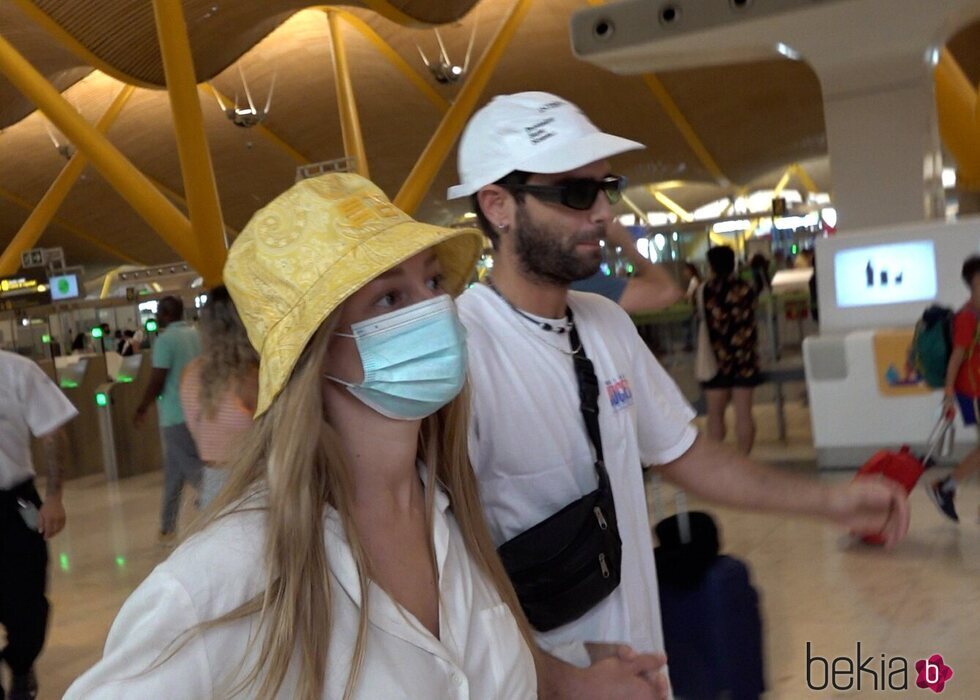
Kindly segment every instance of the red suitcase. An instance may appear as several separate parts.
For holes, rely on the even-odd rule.
[[[947,434],[952,435],[952,422],[955,415],[954,411],[944,411],[929,437],[926,454],[921,459],[913,454],[908,445],[903,445],[898,451],[882,450],[874,454],[859,470],[855,478],[860,478],[880,474],[902,485],[908,494],[916,485],[925,469],[932,465],[934,456],[940,448]],[[862,538],[865,543],[879,545],[884,544],[884,538],[879,535],[869,535]]]

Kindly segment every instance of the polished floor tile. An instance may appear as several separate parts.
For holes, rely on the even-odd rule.
[[[806,644],[823,657],[854,656],[859,641],[864,655],[917,659],[940,652],[956,674],[941,697],[955,700],[980,698],[980,556],[979,489],[975,482],[962,490],[958,504],[964,521],[957,527],[940,516],[920,487],[912,494],[912,529],[906,541],[890,552],[856,543],[836,526],[814,521],[709,507],[721,525],[724,551],[748,561],[763,603],[769,698],[856,697],[857,693],[809,692],[806,687]],[[59,698],[72,680],[98,659],[111,622],[125,597],[168,552],[156,544],[161,475],[149,474],[107,485],[99,476],[70,481],[65,496],[69,519],[67,529],[51,543],[51,585],[52,617],[48,643],[38,665],[42,699]],[[815,477],[807,411],[799,403],[791,403],[788,412],[788,443],[775,441],[772,406],[762,405],[756,409],[761,431],[754,455],[789,469],[811,471]],[[673,513],[669,486],[663,489],[665,513]],[[185,498],[184,525],[194,514]],[[865,690],[860,697],[886,696]],[[847,479],[847,473],[818,478]],[[930,692],[913,688],[913,696]],[[692,498],[691,508],[703,507]]]

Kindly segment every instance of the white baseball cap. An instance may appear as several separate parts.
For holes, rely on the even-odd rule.
[[[458,172],[462,183],[448,188],[447,198],[453,199],[474,194],[482,187],[497,181],[515,170],[543,174],[566,172],[624,152],[646,148],[643,144],[601,132],[582,112],[577,106],[555,95],[543,92],[525,92],[498,96],[472,116],[464,131],[458,148]]]

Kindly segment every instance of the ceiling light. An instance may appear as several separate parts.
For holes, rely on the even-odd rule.
[[[943,168],[941,176],[942,184],[945,189],[951,189],[955,187],[957,180],[956,171],[952,168]]]

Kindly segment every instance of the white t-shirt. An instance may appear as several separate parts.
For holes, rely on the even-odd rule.
[[[185,542],[149,575],[124,604],[110,630],[102,660],[73,683],[65,696],[66,700],[130,700],[134,698],[178,698],[188,700],[222,697],[255,666],[256,651],[248,649],[249,637],[257,632],[256,616],[195,633],[181,650],[166,662],[148,671],[173,639],[202,622],[217,618],[259,594],[265,583],[264,557],[265,512],[253,510],[223,517]],[[431,698],[520,700],[537,697],[534,661],[506,604],[470,558],[444,492],[436,492],[433,522],[433,544],[439,572],[440,601],[439,640],[372,582],[370,589],[365,654],[354,696],[366,700]],[[354,562],[338,513],[329,507],[325,515],[325,544],[330,575],[332,632],[323,698],[342,698],[350,667],[358,625],[361,596]],[[276,698],[287,700],[297,697],[298,651]]]
[[[491,531],[497,545],[519,534],[597,487],[593,452],[586,433],[571,356],[569,336],[546,331],[518,315],[492,289],[478,284],[457,299],[461,319],[468,331],[469,377],[473,386],[469,452],[480,483],[481,498]],[[595,368],[600,387],[599,406],[602,443],[614,497],[623,550],[620,587],[580,619],[536,637],[542,648],[572,663],[587,665],[583,642],[628,643],[640,652],[663,650],[657,581],[641,465],[660,465],[680,457],[692,446],[697,434],[691,423],[695,413],[638,335],[629,317],[614,303],[597,295],[570,291],[568,299],[582,343]]]
[[[61,391],[34,361],[10,352],[0,351],[0,489],[9,489],[33,477],[35,473],[31,457],[30,436],[40,437],[55,430],[76,416],[78,412]]]

